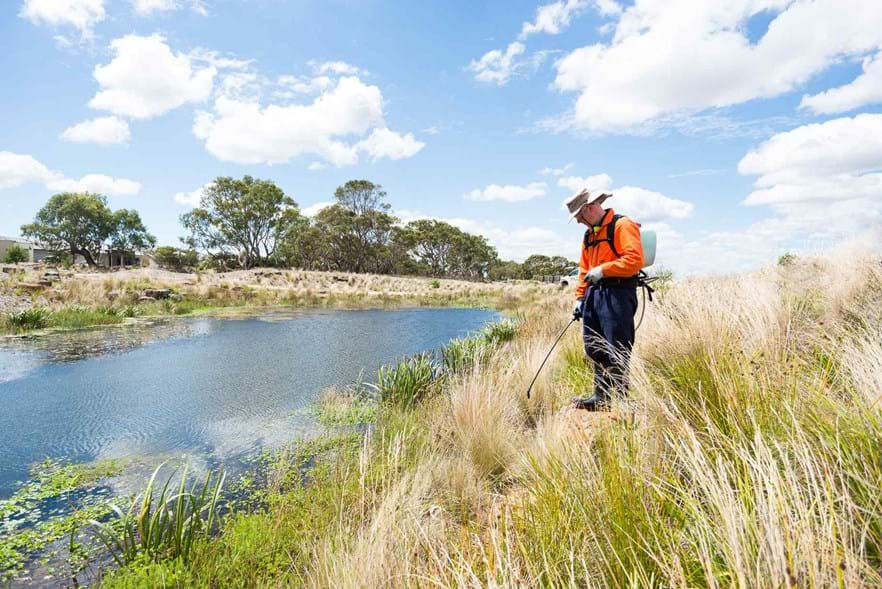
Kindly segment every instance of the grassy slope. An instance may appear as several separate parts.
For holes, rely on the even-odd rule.
[[[659,587],[882,587],[882,462],[880,266],[853,255],[848,266],[807,262],[728,279],[684,281],[659,297],[638,334],[631,412],[620,411],[620,419],[597,418],[588,427],[561,408],[570,395],[585,392],[591,377],[583,362],[580,337],[571,332],[528,402],[522,393],[567,314],[570,301],[561,297],[533,305],[517,338],[497,349],[489,363],[462,373],[437,394],[406,411],[385,406],[373,434],[320,456],[308,485],[281,470],[265,511],[232,516],[218,539],[200,544],[189,566],[176,561],[133,566],[114,573],[103,586],[256,587],[538,586]]]

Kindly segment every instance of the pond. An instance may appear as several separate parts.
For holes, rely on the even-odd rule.
[[[315,420],[305,410],[325,387],[373,379],[377,368],[404,356],[439,348],[451,339],[465,336],[500,316],[492,311],[473,309],[378,310],[277,312],[237,319],[219,318],[174,319],[143,326],[93,330],[29,339],[7,339],[0,343],[0,498],[8,497],[27,475],[29,466],[48,457],[78,461],[158,455],[189,455],[214,466],[236,460],[262,447],[276,445],[316,430]]]

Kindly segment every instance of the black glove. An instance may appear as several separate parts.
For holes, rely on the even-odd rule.
[[[582,308],[584,303],[584,299],[577,299],[577,303],[573,311],[572,317],[574,321],[581,320],[583,316]]]

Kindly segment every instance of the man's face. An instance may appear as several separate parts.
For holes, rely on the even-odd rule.
[[[595,203],[591,203],[584,206],[577,217],[577,221],[581,224],[589,226],[598,224],[603,218],[605,212],[601,205]]]

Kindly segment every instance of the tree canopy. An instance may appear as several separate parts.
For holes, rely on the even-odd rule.
[[[117,251],[131,252],[152,247],[156,239],[148,233],[136,211],[124,209],[114,212],[107,206],[107,199],[103,195],[88,193],[60,193],[52,196],[37,214],[33,223],[23,225],[21,229],[23,235],[34,239],[50,250],[82,256],[89,265],[95,266],[102,250],[109,242]]]
[[[272,259],[279,244],[289,237],[290,233],[301,225],[302,219],[296,202],[271,181],[245,176],[240,180],[229,177],[219,177],[204,189],[199,207],[181,216],[181,222],[190,234],[184,241],[193,249],[200,249],[209,254],[236,255],[244,268],[264,263]]]

